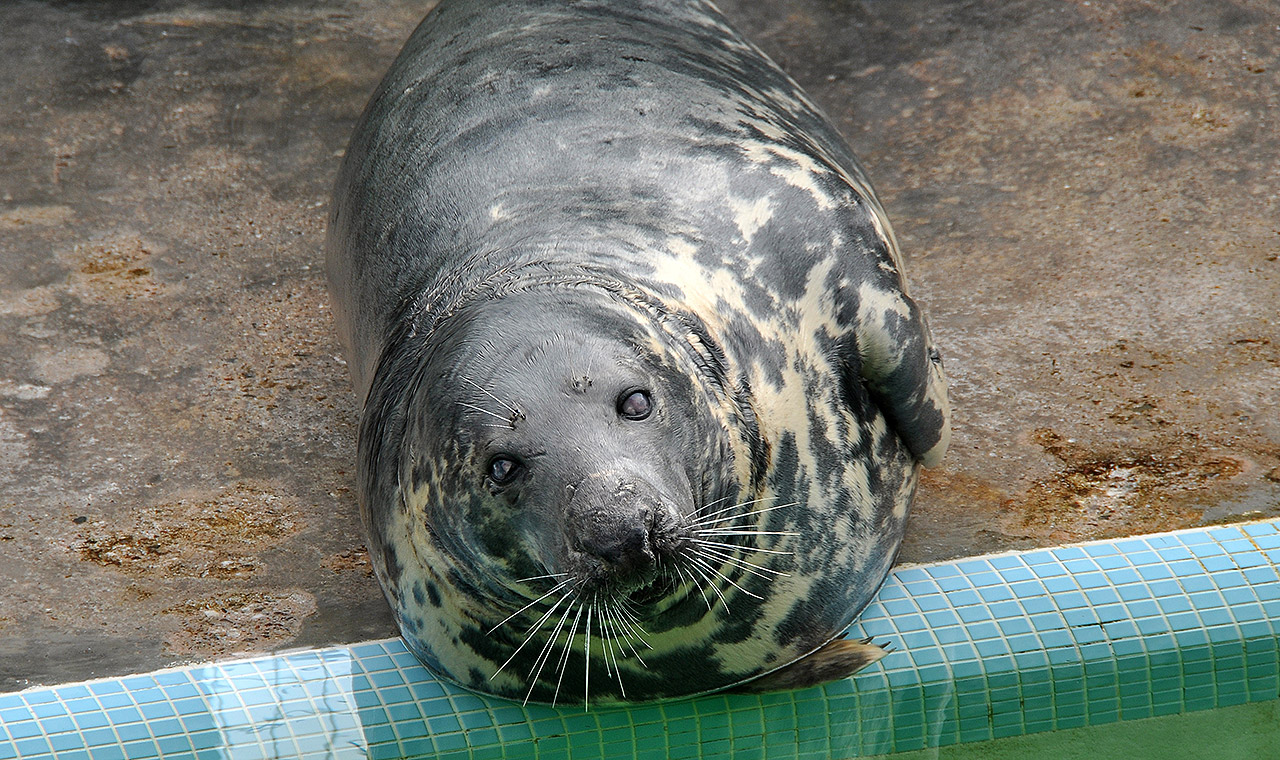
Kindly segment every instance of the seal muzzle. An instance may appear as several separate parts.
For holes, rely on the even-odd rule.
[[[674,507],[649,484],[617,477],[595,477],[585,479],[575,487],[566,511],[564,526],[570,572],[576,571],[588,586],[605,587],[624,592],[648,585],[656,579],[659,558],[668,548],[666,525],[673,522]]]

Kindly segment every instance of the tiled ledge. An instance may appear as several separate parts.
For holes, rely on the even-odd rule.
[[[863,756],[1159,716],[1280,698],[1280,520],[898,568],[849,634],[893,643],[898,650],[859,676],[818,688],[762,696],[728,695],[609,709],[530,706],[479,696],[435,680],[396,639],[306,651],[0,695],[0,759],[115,760],[154,758],[262,760],[269,758],[628,758],[817,758]]]

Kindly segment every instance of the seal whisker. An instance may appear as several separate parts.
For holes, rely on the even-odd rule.
[[[516,407],[504,401],[482,386],[470,378],[463,378],[465,381],[495,401],[504,408],[520,418],[525,419],[524,414]]]
[[[734,544],[712,541],[698,537],[695,541],[700,544],[709,546],[713,546],[731,549],[743,549],[744,547]],[[754,552],[759,552],[778,555],[790,555],[794,552],[787,551],[768,549],[753,546],[749,549]]]
[[[598,610],[600,617],[602,638],[606,647],[606,673],[609,674],[609,658],[611,654],[613,662],[612,673],[616,677],[621,694],[625,697],[625,690],[622,683],[621,674],[614,640],[617,636],[604,612],[607,608],[607,604]]]
[[[789,576],[789,573],[773,569],[730,554],[722,550],[706,547],[700,547],[696,550],[703,556],[712,557],[732,563],[753,574],[773,580],[765,576],[759,574],[766,573],[776,576]]]
[[[593,605],[599,625],[599,637],[601,641],[602,653],[606,670],[606,676],[612,675],[612,670],[610,662],[611,643],[607,628],[607,622],[604,617],[600,607],[598,595],[593,597]]]
[[[592,614],[595,603],[595,595],[593,594],[592,606],[586,606],[585,599],[583,602],[587,614],[585,628],[584,659],[584,687],[583,698],[584,704],[589,704],[589,675],[591,660],[591,630]]]
[[[513,583],[524,583],[530,581],[543,579],[563,577],[568,575],[568,573],[553,573],[549,574],[528,577],[514,580]]]
[[[701,558],[696,553],[690,556],[691,561],[704,563],[705,567],[713,574],[723,579],[745,594],[756,599],[763,599],[758,595],[748,591],[722,572],[712,564]]]
[[[643,630],[633,612],[629,607],[624,600],[622,604],[617,605],[615,608],[618,614],[618,618],[622,625],[629,634],[628,639],[633,637],[650,650],[653,648],[644,637]],[[636,653],[637,658],[644,666],[644,661],[640,659],[638,653]],[[635,653],[634,646],[633,653]]]
[[[508,658],[494,673],[489,680],[495,678],[518,654],[530,640],[534,637],[544,624],[551,616],[559,605],[563,602],[572,594],[572,589],[563,595],[553,603],[551,607],[525,632],[524,639],[517,647]]]
[[[551,632],[539,655],[530,671],[529,688],[523,704],[527,703],[537,683],[543,669],[549,660],[549,656],[569,614],[573,609],[573,604],[568,604],[565,608],[564,612],[555,627]]]
[[[558,699],[558,695],[562,685],[568,659],[583,611],[584,603],[580,598],[575,605],[571,605],[570,609],[576,606],[577,611],[574,616],[573,621],[568,632],[557,668],[558,677],[552,700],[553,707]],[[529,693],[533,691],[531,685]]]
[[[682,584],[688,584],[692,585],[698,590],[707,606],[709,612],[712,607],[709,597],[705,594],[705,590],[695,580],[687,579],[682,568],[678,562],[674,566],[681,580]]]
[[[543,600],[559,591],[571,583],[573,579],[569,578],[559,583],[546,593],[517,610],[487,631],[487,634],[491,634],[500,628],[512,619],[535,605]]]
[[[686,559],[692,563],[691,570],[696,570],[706,583],[716,594],[724,604],[727,614],[729,611],[729,605],[723,593],[718,586],[707,572],[707,565],[695,556],[686,555]]]
[[[700,535],[727,536],[798,536],[802,534],[797,532],[785,531],[770,531],[742,530],[723,528],[715,528],[692,531]]]
[[[696,528],[710,525],[714,527],[716,523],[723,522],[727,520],[761,514],[781,509],[798,506],[800,502],[792,502],[785,504],[777,505],[761,509],[753,510],[737,515],[728,515],[714,519],[709,519],[714,515],[709,515],[704,518],[688,524],[684,527]],[[734,508],[764,501],[764,498],[753,501],[740,504],[720,511],[727,511]]]
[[[492,411],[476,405],[465,402],[458,402],[460,406],[488,415],[501,420],[507,423],[504,427],[511,427],[511,422],[509,418]]]
[[[619,606],[615,604],[610,610],[614,628],[618,633],[620,648],[626,655],[628,649],[631,655],[644,667],[648,667],[639,653],[632,639],[632,634]],[[637,635],[641,642],[648,646],[647,642]]]
[[[691,516],[696,516],[708,509],[719,505],[729,500],[730,496],[726,495],[708,502],[699,507],[693,512]]]
[[[764,497],[756,499],[736,503],[709,513],[703,514],[702,510],[722,502],[726,499],[722,499],[709,503],[702,508],[694,512],[691,516],[699,519],[689,525],[697,525],[708,521],[715,522],[719,520],[710,520],[716,516],[746,506],[766,501],[768,497]]]

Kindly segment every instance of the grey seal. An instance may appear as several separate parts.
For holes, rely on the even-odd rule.
[[[920,467],[938,463],[948,445],[949,410],[942,367],[921,311],[907,293],[897,243],[864,171],[835,129],[794,82],[708,3],[691,0],[442,0],[413,33],[358,121],[334,189],[325,255],[335,318],[359,399],[358,494],[373,563],[408,646],[433,672],[473,690],[538,702],[654,700],[732,688],[757,691],[807,685],[846,675],[884,655],[880,646],[839,637],[881,585],[898,550]]]

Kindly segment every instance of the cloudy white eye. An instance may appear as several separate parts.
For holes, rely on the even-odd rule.
[[[506,485],[513,481],[519,473],[521,466],[517,460],[508,456],[499,455],[490,460],[488,474],[491,481],[497,485]]]
[[[618,415],[629,420],[643,420],[651,414],[653,406],[649,391],[641,389],[624,392],[619,398],[617,404]]]

